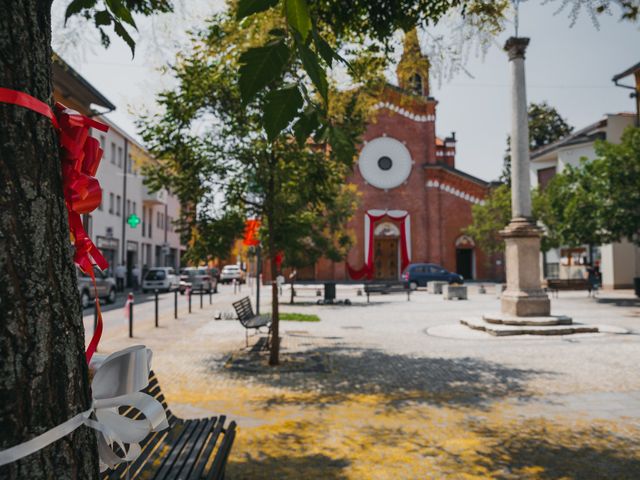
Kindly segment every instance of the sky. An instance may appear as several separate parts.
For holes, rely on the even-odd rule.
[[[635,111],[635,101],[629,97],[629,90],[615,87],[610,78],[640,61],[640,24],[619,21],[617,15],[599,17],[599,28],[595,28],[589,16],[583,13],[572,28],[567,11],[555,14],[561,1],[547,3],[531,0],[520,5],[519,35],[531,38],[526,57],[526,69],[528,102],[549,102],[574,128],[581,128],[598,120],[605,114]],[[154,97],[156,93],[173,85],[173,80],[158,69],[169,62],[176,51],[187,44],[186,30],[203,25],[208,13],[222,9],[222,0],[177,1],[178,12],[150,19],[139,19],[140,41],[134,59],[126,45],[114,36],[110,47],[106,50],[99,45],[91,28],[74,28],[73,21],[62,31],[64,7],[68,0],[55,0],[53,9],[54,49],[118,108],[108,117],[137,139],[135,120],[140,113],[156,111]],[[511,24],[485,55],[470,56],[464,66],[465,71],[442,83],[432,80],[431,93],[438,101],[436,125],[437,134],[443,138],[455,130],[458,141],[455,167],[485,180],[496,180],[500,175],[507,136],[510,128],[510,71],[507,56],[502,50],[505,40],[514,33]]]

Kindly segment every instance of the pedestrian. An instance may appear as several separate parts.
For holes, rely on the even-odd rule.
[[[598,268],[588,264],[587,270],[588,292],[589,296],[593,295],[595,296],[599,286],[599,281]]]
[[[132,271],[133,281],[133,285],[134,291],[138,291],[140,283],[140,269],[138,265],[137,264],[133,267]]]
[[[116,282],[116,287],[117,291],[122,292],[124,291],[125,278],[126,274],[126,270],[125,266],[121,263],[119,263],[116,268],[115,270]]]

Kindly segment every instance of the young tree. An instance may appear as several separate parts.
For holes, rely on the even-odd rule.
[[[472,206],[472,210],[473,222],[463,231],[468,235],[472,237],[476,243],[483,251],[489,255],[504,251],[504,241],[499,233],[509,222],[511,218],[511,191],[508,185],[501,184],[491,189],[483,204],[477,204]]]
[[[243,103],[242,89],[250,88],[238,82],[238,72],[242,70],[247,47],[268,37],[272,39],[271,47],[259,53],[274,63],[272,47],[286,51],[290,48],[283,39],[278,16],[267,17],[243,27],[231,13],[216,16],[206,31],[196,34],[189,54],[181,58],[173,69],[179,84],[175,90],[161,94],[158,100],[165,110],[162,115],[143,119],[141,123],[143,137],[158,159],[160,168],[148,172],[151,186],[169,188],[194,208],[190,214],[202,218],[210,218],[229,209],[262,219],[261,239],[269,259],[272,280],[279,275],[276,256],[281,253],[292,264],[304,261],[313,262],[322,254],[338,260],[346,253],[351,240],[342,227],[353,211],[354,191],[344,186],[346,176],[350,170],[360,132],[364,129],[364,118],[368,97],[359,90],[340,93],[327,85],[326,123],[322,127],[317,110],[310,108],[304,111],[296,124],[291,126],[288,113],[302,109],[303,95],[307,102],[316,102],[324,95],[311,83],[299,86],[290,82],[301,74],[303,67],[301,63],[279,64],[272,78],[274,90],[268,93],[257,92]],[[272,290],[273,338],[278,339],[278,303],[277,286],[274,282]],[[279,362],[279,344],[273,341],[270,361],[273,366]],[[263,114],[280,126],[274,130],[263,128]],[[298,98],[292,107],[286,103],[287,98]]]
[[[573,131],[573,127],[569,125],[556,109],[545,102],[539,103],[530,103],[528,109],[529,131],[530,149],[534,150],[552,143],[568,135]],[[511,185],[511,168],[510,135],[507,139],[507,149],[505,153],[503,169],[500,180],[508,185]]]
[[[49,118],[22,107],[0,103],[0,318],[0,399],[0,449],[5,449],[26,441],[62,423],[88,408],[91,402],[84,350],[84,332],[62,183],[58,136]],[[51,0],[2,1],[0,5],[0,86],[26,93],[52,106]],[[23,459],[0,468],[0,476],[11,479],[96,478],[98,474],[98,458],[95,433],[87,428],[80,428],[70,435]],[[117,33],[130,11],[144,8],[148,14],[164,2],[153,0],[132,0],[115,12],[106,6],[98,18],[118,21]],[[93,5],[97,2],[75,1],[71,4]],[[82,9],[72,9],[70,15]]]

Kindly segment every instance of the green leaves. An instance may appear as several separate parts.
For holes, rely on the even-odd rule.
[[[305,70],[316,87],[318,91],[326,103],[328,100],[328,86],[325,71],[321,66],[315,53],[310,50],[306,45],[299,43],[298,48],[303,65]]]
[[[239,84],[243,103],[247,103],[254,98],[257,93],[279,77],[285,66],[289,62],[290,53],[289,49],[283,40],[279,40],[268,44],[262,47],[250,48],[242,54],[239,60],[241,65],[239,71],[240,75]]]
[[[93,8],[97,2],[97,0],[73,0],[68,6],[65,13],[65,23],[72,15],[80,13],[83,10]]]
[[[274,7],[278,2],[278,0],[240,0],[237,5],[236,18],[238,21],[253,14],[268,10],[270,8]]]
[[[312,25],[306,0],[284,0],[284,5],[285,15],[288,23],[305,41],[311,29]]]
[[[320,121],[318,113],[314,108],[308,108],[303,113],[293,127],[295,138],[301,149],[303,147],[307,139],[320,125]]]
[[[105,9],[96,10],[97,0],[73,0],[68,6],[65,13],[65,21],[74,14],[82,14],[85,18],[89,19],[93,17],[94,23],[100,34],[103,46],[108,47],[110,43],[109,35],[105,31],[103,27],[113,24],[115,34],[125,41],[131,50],[133,56],[135,53],[135,42],[122,23],[125,23],[136,29],[137,27],[131,12],[136,11],[144,15],[149,15],[157,11],[166,12],[171,11],[172,5],[165,0],[138,0],[134,2],[122,0],[104,0]]]
[[[264,109],[264,125],[269,141],[273,141],[281,131],[285,129],[295,117],[298,111],[303,105],[303,99],[297,85],[288,85],[280,89],[269,92],[265,98],[266,101]]]
[[[135,54],[135,42],[124,27],[117,19],[114,23],[114,30],[117,35],[127,43],[132,53],[132,58]]]

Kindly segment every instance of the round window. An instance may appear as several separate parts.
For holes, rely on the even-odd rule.
[[[391,159],[387,156],[383,156],[378,159],[378,165],[380,169],[385,171],[391,169],[393,163]]]
[[[361,173],[364,178],[369,184],[381,189],[388,189],[397,187],[407,180],[411,172],[412,164],[411,154],[403,143],[395,139],[388,137],[378,137],[365,145],[360,153],[358,164]]]

